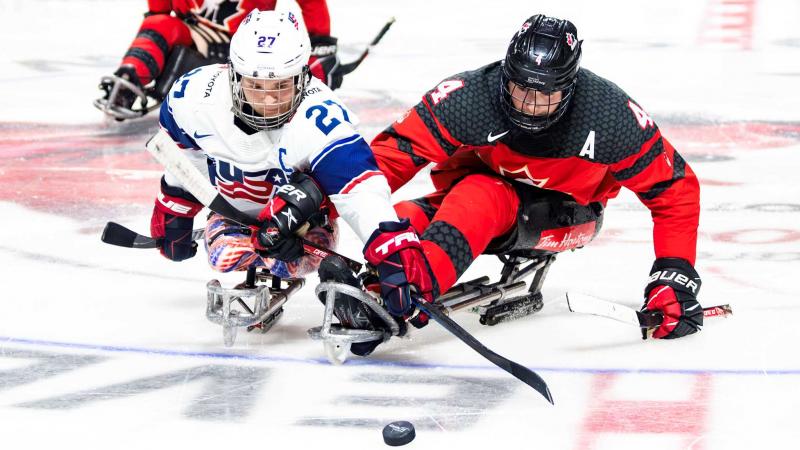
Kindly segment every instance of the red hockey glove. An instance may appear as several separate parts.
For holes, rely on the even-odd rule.
[[[156,200],[151,219],[151,236],[158,240],[161,254],[171,260],[180,261],[193,257],[197,250],[197,245],[191,238],[194,217],[203,207],[194,196],[180,188],[167,185],[162,176],[161,182],[161,191]]]
[[[311,74],[324,82],[333,90],[337,89],[341,86],[343,79],[343,75],[341,72],[341,65],[337,55],[337,38],[329,36],[310,36],[311,46],[311,57],[309,61],[309,66]]]
[[[432,303],[432,281],[418,237],[406,218],[399,222],[381,222],[378,229],[371,235],[364,248],[364,254],[367,261],[377,269],[380,281],[381,295],[389,313],[395,316],[407,318],[412,315],[416,307],[412,300],[421,298]]]
[[[653,331],[652,338],[658,338],[671,339],[685,336],[699,331],[703,324],[703,310],[696,298],[701,285],[700,277],[692,266],[685,260],[678,258],[658,258],[651,269],[650,281],[645,289],[645,304],[641,310],[646,311],[659,311],[664,315],[660,326]],[[643,336],[646,337],[646,330],[643,330]]]
[[[292,176],[291,183],[281,186],[259,215],[258,220],[263,224],[259,227],[254,227],[252,237],[254,248],[263,256],[273,258],[286,262],[293,262],[304,255],[303,245],[298,234],[307,223],[310,228],[326,224],[327,218],[327,209],[321,208],[325,196],[311,177],[301,172],[295,172]]]

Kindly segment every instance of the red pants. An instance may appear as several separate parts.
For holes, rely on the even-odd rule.
[[[420,237],[424,252],[433,276],[435,297],[448,290],[468,267],[487,247],[492,240],[508,233],[516,226],[520,200],[512,185],[501,177],[488,174],[473,174],[465,177],[454,185],[419,199],[397,203],[394,207],[400,218],[408,218]]]
[[[167,57],[174,46],[180,45],[189,47],[193,45],[193,41],[188,26],[179,18],[165,14],[156,14],[145,18],[137,35],[122,61],[122,65],[132,65],[135,69],[140,81],[143,86],[155,79],[162,73]]]

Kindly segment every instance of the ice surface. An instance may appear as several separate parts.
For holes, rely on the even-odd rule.
[[[407,339],[389,342],[368,359],[353,359],[340,368],[327,364],[321,345],[307,338],[306,329],[320,324],[323,309],[312,293],[315,280],[287,304],[285,318],[266,335],[241,334],[233,349],[223,347],[221,329],[204,318],[205,282],[214,277],[233,285],[240,276],[214,274],[200,257],[176,265],[149,251],[120,249],[100,244],[99,232],[109,219],[146,233],[160,169],[143,150],[144,141],[157,125],[153,116],[121,125],[105,121],[91,105],[100,76],[111,72],[135,33],[146,1],[0,0],[2,51],[0,81],[0,192],[2,292],[0,323],[0,414],[4,448],[39,448],[65,444],[96,448],[222,448],[256,447],[373,449],[384,445],[379,431],[391,420],[411,420],[418,436],[407,448],[440,448],[655,449],[796,448],[800,373],[794,277],[800,264],[799,148],[800,5],[792,1],[730,1],[722,0],[522,2],[330,0],[334,35],[340,38],[342,59],[349,62],[391,15],[398,22],[358,70],[345,78],[341,96],[362,118],[364,135],[372,137],[444,77],[500,58],[511,35],[528,15],[541,12],[572,18],[584,40],[584,66],[624,87],[653,116],[703,181],[698,270],[703,279],[702,304],[732,303],[736,315],[729,319],[710,319],[703,333],[676,341],[641,341],[637,330],[601,318],[570,315],[562,299],[565,291],[582,291],[637,307],[652,258],[650,214],[628,192],[611,201],[600,238],[584,249],[558,257],[544,286],[545,308],[534,316],[490,328],[479,325],[475,315],[459,312],[454,318],[492,349],[539,372],[549,384],[557,405],[553,406],[433,324]],[[483,256],[464,277],[498,274],[499,262]],[[343,233],[342,252],[357,258],[361,247],[352,233]],[[396,197],[409,198],[425,193],[430,186],[420,178]]]

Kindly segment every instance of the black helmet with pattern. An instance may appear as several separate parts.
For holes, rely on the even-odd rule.
[[[511,122],[520,128],[529,132],[540,132],[555,123],[566,111],[574,91],[581,58],[581,41],[578,40],[576,27],[570,21],[546,16],[539,14],[528,18],[512,38],[502,65],[501,88],[502,104]],[[539,98],[549,99],[544,105],[537,105],[533,114],[537,90],[540,94]],[[519,102],[528,106],[522,110],[515,107],[512,95]],[[553,100],[549,101],[552,95],[556,95]],[[557,93],[561,94],[560,100]]]

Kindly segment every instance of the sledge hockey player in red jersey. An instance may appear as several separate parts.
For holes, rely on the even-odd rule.
[[[600,230],[605,204],[624,187],[630,189],[650,209],[654,224],[655,260],[644,293],[644,310],[663,312],[663,320],[653,333],[654,338],[677,338],[697,332],[703,324],[703,311],[697,300],[701,280],[694,268],[699,214],[699,183],[689,166],[662,134],[651,117],[637,103],[613,83],[580,66],[581,45],[575,25],[568,21],[536,14],[525,21],[512,38],[504,59],[445,79],[408,112],[378,135],[370,145],[393,191],[404,185],[428,163],[435,163],[431,175],[436,191],[422,198],[394,205],[402,222],[382,224],[365,248],[366,258],[379,269],[384,300],[390,313],[408,318],[416,311],[411,297],[434,302],[450,288],[479,254],[545,256],[548,265],[555,254],[588,245]],[[541,301],[540,287],[545,272],[539,272],[533,296]]]
[[[119,121],[140,117],[159,105],[178,76],[200,66],[227,61],[230,38],[248,13],[254,9],[273,10],[277,2],[273,0],[148,0],[148,9],[136,37],[113,75],[102,78],[100,85],[103,95],[94,102],[95,106]],[[330,19],[326,0],[297,0],[310,36],[312,47],[312,57],[310,63],[310,72],[334,90],[341,85],[343,76],[339,71],[340,65],[336,55],[337,39],[330,36]]]

